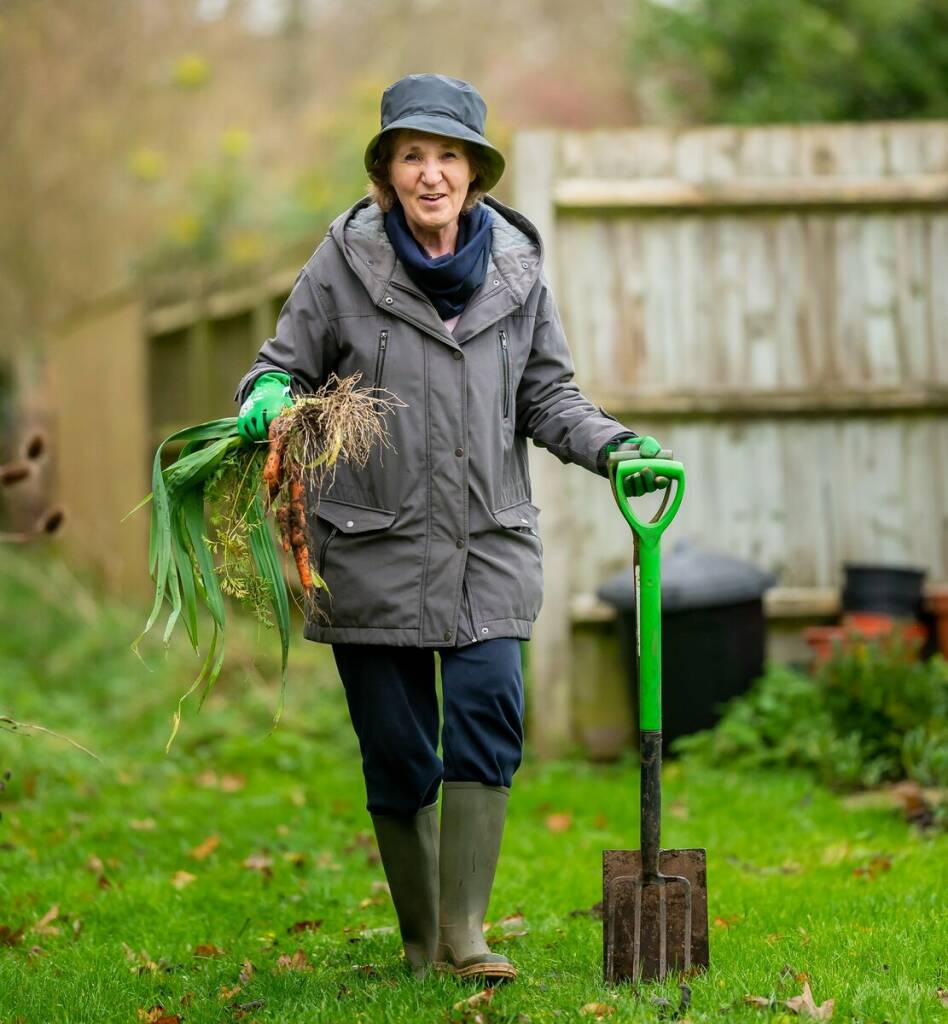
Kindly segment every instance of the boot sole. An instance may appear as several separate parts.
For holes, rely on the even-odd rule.
[[[466,964],[463,968],[459,968],[448,962],[438,962],[432,965],[435,971],[441,973],[449,973],[460,979],[469,979],[475,977],[483,978],[487,982],[493,981],[502,982],[515,979],[518,975],[517,970],[513,964],[501,964],[489,962]]]

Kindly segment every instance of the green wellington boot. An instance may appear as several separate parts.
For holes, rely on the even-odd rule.
[[[435,958],[438,936],[438,829],[437,804],[432,804],[413,816],[371,815],[384,870],[396,911],[406,959],[415,977],[424,977]]]
[[[466,978],[476,977],[491,985],[516,977],[516,968],[506,957],[491,952],[484,938],[483,925],[494,879],[505,819],[509,790],[503,787],[489,787],[479,783],[451,782],[443,784],[440,854],[440,894],[438,962],[457,977]]]

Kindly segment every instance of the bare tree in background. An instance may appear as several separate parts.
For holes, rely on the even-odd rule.
[[[0,12],[0,354],[37,348],[47,324],[128,281],[135,259],[178,214],[192,174],[215,153],[223,132],[237,127],[249,135],[255,203],[276,206],[309,171],[337,159],[339,174],[359,175],[363,112],[376,105],[381,87],[410,71],[437,71],[474,79],[489,101],[493,135],[506,142],[515,128],[537,124],[608,125],[635,120],[623,79],[621,30],[627,5],[616,0],[595,0],[580,6],[569,0],[532,0],[491,9],[450,0],[274,0],[275,31],[252,31],[246,21],[252,0],[9,0]],[[330,173],[323,187],[331,192],[339,183]],[[348,155],[342,164],[332,146]]]

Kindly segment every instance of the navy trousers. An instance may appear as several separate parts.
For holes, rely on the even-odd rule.
[[[334,644],[332,648],[361,750],[369,813],[377,814],[412,815],[436,801],[441,780],[470,782],[509,787],[522,758],[524,695],[519,639],[497,638],[458,648],[440,648],[443,707],[442,757],[438,757],[439,719],[433,649],[374,645]]]

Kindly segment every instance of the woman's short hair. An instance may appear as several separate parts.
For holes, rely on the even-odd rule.
[[[391,183],[389,169],[394,153],[399,134],[408,129],[398,129],[382,135],[378,142],[376,156],[369,171],[370,181],[368,193],[384,212],[391,210],[397,198],[395,190]],[[488,164],[481,158],[480,147],[467,144],[462,140],[451,139],[452,143],[463,149],[475,175],[461,209],[461,213],[467,213],[482,199],[486,192],[479,184],[485,179]]]

